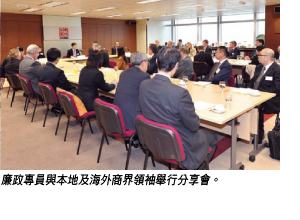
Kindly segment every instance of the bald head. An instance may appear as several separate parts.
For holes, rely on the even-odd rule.
[[[274,56],[274,52],[273,50],[269,48],[266,48],[262,50],[259,56],[259,62],[265,66],[269,64],[275,60]]]

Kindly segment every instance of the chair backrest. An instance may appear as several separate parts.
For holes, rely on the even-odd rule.
[[[133,67],[132,66],[132,64],[130,63],[128,63],[129,68]]]
[[[122,113],[119,107],[110,103],[105,102],[98,98],[99,99],[95,99],[94,103],[94,107],[96,116],[97,124],[100,129],[104,128],[106,132],[111,133],[117,133],[122,136],[126,131],[125,123],[123,117]]]
[[[196,74],[197,73],[193,72],[193,75],[191,80],[194,81],[196,81]]]
[[[6,74],[6,76],[8,80],[9,84],[13,89],[17,89],[21,88],[20,80],[19,77],[20,75],[16,73],[17,74]]]
[[[63,59],[67,58],[67,55],[65,55],[64,54]]]
[[[242,76],[244,83],[250,83],[250,76],[246,71],[246,67],[244,67],[246,66],[242,67]]]
[[[39,89],[41,93],[43,99],[46,104],[50,105],[54,105],[58,103],[57,97],[53,88],[51,85],[39,82]]]
[[[205,76],[209,74],[209,67],[207,63],[205,62],[203,62],[193,61],[193,66],[194,72],[195,72],[197,77],[200,76]]]
[[[117,64],[116,61],[110,60],[109,63],[110,68],[114,68]]]
[[[77,107],[73,98],[71,95],[65,92],[61,91],[57,91],[57,97],[59,101],[59,102],[62,107],[64,111],[67,116],[72,116],[76,118],[79,117],[79,113]]]
[[[22,88],[24,91],[26,95],[30,96],[34,96],[34,92],[33,90],[30,82],[29,79],[25,78],[26,77],[19,76],[20,81]]]
[[[233,87],[235,87],[235,78],[233,74],[232,74],[228,82],[228,86]]]
[[[162,159],[166,160],[170,162],[176,161],[176,162],[180,163],[185,160],[185,155],[181,137],[180,136],[176,129],[168,125],[163,124],[152,121],[147,119],[142,115],[138,115],[135,120],[135,124],[137,131],[140,143],[151,151],[155,155]]]

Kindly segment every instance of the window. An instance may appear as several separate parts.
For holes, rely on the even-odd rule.
[[[200,18],[200,23],[217,22],[217,20],[218,22],[217,17],[202,17],[204,18]]]
[[[163,45],[170,40],[172,40],[171,26],[166,26],[164,27],[163,27],[162,42],[159,43],[162,45]]]
[[[178,38],[179,39],[182,39],[184,45],[185,44],[188,42],[190,42],[195,45],[197,42],[197,25],[187,25],[185,26],[175,26],[175,31],[177,38],[175,38],[177,43]]]
[[[265,13],[257,13],[257,19],[265,19]]]
[[[211,43],[216,43],[217,41],[217,34],[218,36],[217,28],[217,24],[202,24],[201,27],[201,31],[200,40],[203,41],[201,40],[207,39],[209,41],[209,45],[213,44]]]
[[[226,16],[222,16],[222,22],[227,21],[232,21],[247,20],[253,20],[254,18],[254,14],[244,14],[242,15],[236,15]]]
[[[162,20],[162,25],[171,25],[171,20],[164,20],[163,22]]]
[[[194,19],[187,19],[175,20],[175,24],[190,24],[197,23],[197,18],[192,18]]]
[[[238,46],[239,44],[247,46],[249,46],[249,44],[254,45],[254,22],[241,22],[239,23],[226,23],[222,24],[222,41],[224,46],[227,41],[229,47],[229,42],[232,41],[236,41]]]

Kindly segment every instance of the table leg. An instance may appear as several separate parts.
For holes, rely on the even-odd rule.
[[[237,134],[236,119],[234,119],[230,122],[231,124],[231,155],[230,168],[231,170],[235,170],[244,169],[244,166],[240,161],[237,165],[236,162],[236,157],[237,139]]]

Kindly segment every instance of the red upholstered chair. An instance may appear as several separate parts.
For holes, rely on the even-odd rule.
[[[232,87],[236,86],[237,88],[238,86],[238,74],[236,73],[232,73],[232,75],[235,81],[235,84],[233,81],[233,86]]]
[[[132,66],[132,64],[130,63],[128,63],[130,69]]]
[[[194,81],[196,81],[196,73],[194,72],[191,80]]]
[[[228,85],[231,87],[235,87],[235,78],[233,74],[232,74],[230,79],[229,80]]]
[[[31,99],[33,99],[35,98],[36,100],[33,113],[31,122],[33,122],[34,117],[37,104],[40,97],[40,95],[34,92],[31,85],[30,81],[27,78],[20,76],[19,77],[22,88],[24,91],[26,96],[25,107],[25,115],[27,114],[27,110],[28,110],[29,103],[31,103]],[[26,103],[27,101],[27,105]]]
[[[185,160],[185,155],[184,148],[182,144],[182,140],[177,130],[171,126],[155,122],[147,119],[142,115],[138,115],[135,120],[135,124],[139,138],[140,142],[143,146],[146,151],[145,159],[144,164],[144,170],[146,169],[147,165],[149,151],[154,155],[164,160],[169,163],[169,169],[171,169],[171,164],[175,164],[182,168],[183,168],[181,162]],[[205,163],[206,165],[206,169],[209,169],[209,165],[206,157]]]
[[[242,70],[242,78],[244,87],[247,88],[251,81],[250,76],[246,71],[246,67],[243,67]]]
[[[65,55],[64,54],[63,59],[67,58],[67,55]]]
[[[79,112],[77,107],[75,104],[74,98],[69,93],[60,91],[57,91],[57,97],[61,106],[65,113],[68,119],[67,126],[66,128],[64,141],[66,141],[67,134],[70,120],[70,116],[71,117],[75,118],[76,122],[80,123],[82,127],[78,145],[77,154],[78,156],[81,143],[85,125],[87,121],[88,122],[92,135],[93,131],[90,123],[90,119],[95,118],[95,111],[88,112],[81,116],[79,116]],[[57,135],[58,128],[62,113],[62,110],[61,112],[58,121],[56,130],[55,135]]]
[[[110,68],[114,68],[117,64],[117,62],[112,60],[109,61]]]
[[[10,86],[13,90],[13,94],[10,107],[12,107],[12,106],[14,99],[16,90],[17,91],[22,90],[22,89],[19,78],[19,74],[15,73],[17,74],[6,74],[6,77],[8,81]],[[9,90],[8,92],[7,96],[8,98]]]
[[[43,126],[44,127],[45,127],[46,119],[47,119],[47,115],[49,111],[49,106],[57,107],[61,112],[61,108],[62,107],[58,106],[58,100],[55,92],[52,86],[51,85],[39,82],[39,90],[40,88],[41,95],[47,107],[47,111],[46,112],[44,121]],[[56,113],[55,114],[56,116]]]
[[[205,62],[203,62],[193,61],[193,67],[194,71],[196,74],[196,78],[200,77],[202,81],[202,77],[204,77],[209,74],[210,69],[209,68],[208,64]]]
[[[118,137],[123,139],[125,143],[125,147],[128,152],[126,161],[125,170],[129,169],[128,168],[130,158],[131,150],[133,143],[134,138],[137,136],[136,131],[132,130],[126,130],[125,124],[122,113],[119,107],[101,100],[102,99],[96,99],[94,102],[94,107],[96,114],[97,123],[99,128],[102,132],[102,135],[97,162],[99,164],[102,149],[104,141],[104,138],[107,138],[107,135]]]

